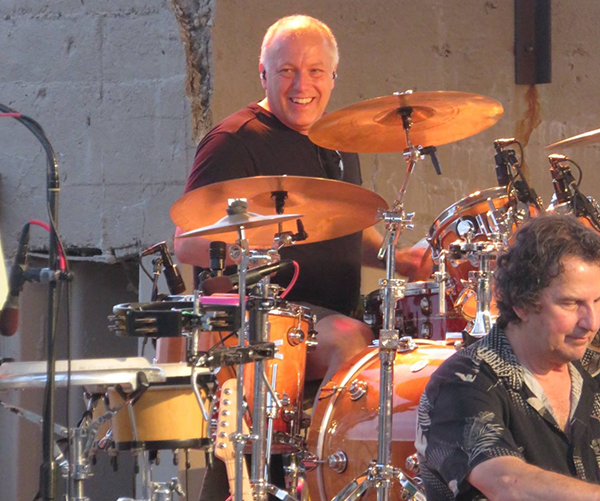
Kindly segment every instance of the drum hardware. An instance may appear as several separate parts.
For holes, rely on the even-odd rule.
[[[596,231],[600,231],[600,211],[598,206],[594,200],[587,197],[581,192],[579,188],[583,175],[582,169],[574,161],[563,155],[553,154],[548,157],[551,166],[550,170],[552,177],[556,201],[549,207],[548,211],[559,212],[567,212],[572,213],[577,217],[583,217],[588,221]],[[578,170],[580,175],[576,182],[567,163],[573,163]],[[563,208],[568,210],[561,210]]]
[[[417,475],[420,473],[420,469],[418,457],[416,453],[407,457],[406,461],[405,462],[405,466],[406,470]]]
[[[358,380],[354,380],[348,389],[348,393],[350,397],[350,399],[354,401],[358,400],[367,393],[368,387],[365,381]]]
[[[458,262],[465,259],[471,259],[476,258],[478,262],[478,271],[469,271],[469,282],[472,288],[477,291],[477,310],[475,319],[472,327],[468,333],[473,338],[479,338],[485,336],[491,328],[493,321],[492,315],[490,312],[491,296],[491,280],[493,273],[490,266],[491,261],[496,258],[500,250],[504,248],[503,243],[491,241],[485,242],[472,242],[470,236],[465,241],[459,240],[450,245],[449,253],[452,259]]]
[[[68,438],[70,452],[67,460],[55,441],[53,441],[53,457],[58,466],[63,478],[68,479],[70,486],[70,493],[68,499],[74,501],[86,501],[90,499],[84,495],[84,482],[94,475],[90,467],[94,461],[95,449],[95,439],[100,427],[111,419],[124,407],[130,405],[139,399],[148,387],[147,381],[144,372],[139,371],[137,375],[137,388],[123,404],[114,409],[109,409],[99,417],[89,422],[89,414],[87,410],[77,428],[69,429],[54,422],[54,434],[62,438]],[[43,417],[35,413],[0,401],[1,406],[28,421],[43,426]],[[4,380],[5,386],[11,382]]]
[[[243,494],[244,444],[250,440],[252,445],[251,470],[251,483],[254,499],[258,501],[266,501],[268,492],[275,492],[280,499],[295,499],[283,491],[276,488],[268,483],[267,461],[269,433],[268,426],[267,391],[271,394],[275,402],[280,403],[266,377],[264,356],[256,356],[258,351],[269,349],[270,355],[275,356],[275,344],[268,341],[268,315],[275,305],[272,289],[268,287],[268,276],[259,282],[246,302],[245,292],[247,287],[248,268],[250,257],[246,228],[258,227],[299,217],[281,215],[265,217],[247,213],[248,202],[237,199],[229,204],[226,217],[214,225],[184,233],[181,237],[196,236],[236,231],[238,237],[235,245],[230,248],[230,256],[238,263],[240,327],[238,337],[239,344],[234,352],[229,348],[211,351],[204,357],[197,353],[197,348],[187,355],[191,365],[197,366],[214,360],[215,352],[219,350],[222,354],[220,361],[233,357],[238,362],[236,390],[237,395],[244,395],[244,365],[243,361],[254,362],[254,380],[252,422],[252,435],[244,433],[244,408],[243,399],[237,398],[236,415],[236,432],[231,434],[230,438],[234,444],[234,501],[241,501]],[[187,197],[191,192],[177,202],[171,210],[171,217],[185,215],[178,210],[190,200],[195,204],[194,197]],[[194,302],[194,312],[198,311],[199,299],[197,293]],[[188,222],[175,221],[183,230]],[[198,328],[194,328],[194,346],[197,340]],[[245,356],[246,360],[241,360],[239,355]]]
[[[435,282],[439,284],[439,294],[438,298],[439,302],[439,314],[442,316],[446,314],[446,284],[450,277],[446,270],[446,250],[442,250],[439,255],[438,268],[434,273],[434,278]]]
[[[287,492],[293,493],[298,500],[303,501],[308,501],[307,488],[305,484],[305,471],[302,459],[304,452],[299,453],[290,453],[282,456],[283,462],[283,466],[285,477],[285,484]]]

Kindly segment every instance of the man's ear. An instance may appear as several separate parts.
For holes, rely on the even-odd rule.
[[[266,89],[266,71],[263,64],[261,62],[259,65],[259,72],[261,83],[262,86],[265,91]]]
[[[530,311],[528,308],[520,307],[513,306],[513,311],[522,322],[526,322],[529,316]]]

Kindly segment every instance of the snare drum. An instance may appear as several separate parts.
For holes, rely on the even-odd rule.
[[[112,437],[118,450],[128,450],[136,445],[148,450],[203,448],[210,444],[207,424],[191,386],[191,368],[183,364],[163,364],[159,366],[166,374],[166,382],[152,384],[132,406],[123,406],[111,420]],[[123,398],[115,389],[109,389],[107,393],[110,407],[114,409],[123,403]],[[207,385],[214,381],[213,373],[202,369],[198,382]],[[137,430],[137,440],[134,434],[131,413]],[[209,404],[206,400],[206,409],[209,410]]]
[[[300,436],[303,415],[302,402],[305,376],[307,348],[315,342],[314,320],[308,307],[282,302],[268,313],[269,341],[275,343],[277,350],[275,358],[266,361],[265,370],[268,380],[272,382],[273,366],[277,366],[274,388],[284,407],[277,412],[273,422],[273,445],[271,451],[275,454],[298,451],[301,443]],[[186,354],[185,338],[160,338],[157,344],[157,358],[158,362],[185,360]],[[209,331],[200,333],[198,350],[207,351],[218,345],[235,346],[239,343],[237,336],[228,337],[231,332]],[[252,364],[246,364],[244,388],[250,412],[246,414],[252,416],[253,400],[254,368]],[[217,374],[217,381],[221,384],[228,379],[235,377],[235,367],[222,367]],[[239,301],[237,296],[231,296],[231,303]]]
[[[415,338],[445,341],[447,332],[461,332],[465,329],[467,322],[453,307],[453,301],[450,294],[446,293],[446,314],[442,316],[439,312],[439,283],[431,281],[419,281],[406,284],[403,298],[396,301],[394,327],[399,330],[401,335],[411,336]],[[365,307],[364,322],[372,328],[377,336],[383,324],[383,290],[379,289],[370,293],[365,300]]]
[[[344,487],[368,468],[370,461],[377,458],[380,365],[377,348],[369,347],[350,361],[321,389],[308,433],[308,451],[321,461],[314,470],[306,472],[311,501],[324,501],[332,499]],[[404,470],[406,459],[415,452],[414,445],[418,406],[421,395],[431,375],[445,359],[454,353],[454,349],[437,342],[416,340],[417,349],[409,352],[398,352],[395,358],[392,429],[392,449],[391,464]],[[401,501],[400,489],[392,489],[389,496],[392,501]]]

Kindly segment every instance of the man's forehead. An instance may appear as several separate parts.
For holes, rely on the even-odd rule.
[[[329,59],[333,60],[333,54],[327,39],[322,33],[314,29],[305,29],[295,30],[285,29],[279,31],[274,37],[271,42],[268,49],[268,53],[272,54],[279,57],[286,54],[290,50],[298,48],[313,52],[317,55],[322,51],[324,59]]]

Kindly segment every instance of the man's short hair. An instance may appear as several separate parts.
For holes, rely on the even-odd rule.
[[[301,30],[311,30],[322,35],[330,46],[333,55],[334,63],[334,68],[338,66],[339,55],[337,42],[331,30],[326,24],[319,20],[309,16],[296,14],[289,16],[280,19],[270,26],[265,34],[261,47],[260,62],[264,65],[268,50],[273,40],[278,33],[284,29]]]
[[[600,264],[600,235],[585,226],[573,216],[549,214],[537,217],[524,224],[516,233],[516,241],[506,252],[499,257],[494,275],[495,295],[500,315],[497,322],[500,328],[505,328],[508,323],[517,323],[521,321],[514,311],[514,307],[528,308],[537,310],[541,293],[557,277],[564,271],[564,257],[578,257],[586,262]]]

